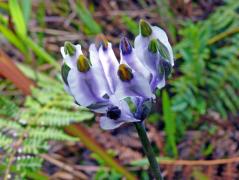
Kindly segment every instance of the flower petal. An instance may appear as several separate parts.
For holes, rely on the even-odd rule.
[[[99,53],[95,45],[96,44],[91,44],[89,50],[91,63],[93,68],[96,72],[94,73],[96,73],[96,77],[101,84],[102,88],[104,88],[106,93],[109,95],[111,95],[113,93],[110,89],[110,85],[109,85],[107,77],[105,72],[104,71],[102,64],[99,58]]]
[[[122,51],[121,54],[121,59],[120,63],[123,63],[128,65],[134,70],[142,76],[149,81],[150,81],[151,76],[149,71],[147,67],[146,68],[138,58],[135,53],[135,51],[133,48],[132,51],[130,54],[123,55]]]
[[[109,117],[103,116],[100,118],[100,127],[105,130],[111,130],[117,128],[123,124],[126,123],[135,122],[139,122],[140,120],[130,117],[126,116],[123,115],[123,116],[116,120],[108,118]]]
[[[82,54],[81,45],[77,44],[76,46],[75,44],[76,51],[74,55],[73,56],[69,56],[71,55],[65,53],[64,47],[60,47],[62,48],[60,50],[65,63],[71,68],[74,68],[76,65],[77,58]]]
[[[98,84],[101,83],[97,80],[95,75],[92,69],[85,73],[79,72],[76,68],[72,68],[69,72],[67,80],[69,85],[70,91],[74,97],[78,104],[79,104],[86,107],[96,103],[102,102],[106,102],[107,100],[103,98],[105,90]]]
[[[174,61],[172,48],[168,40],[167,33],[166,35],[165,31],[160,28],[156,26],[152,26],[152,33],[150,36],[146,37],[143,37],[140,33],[135,39],[134,44],[136,51],[136,53],[140,60],[144,62],[144,55],[147,50],[149,43],[152,39],[157,39],[166,47],[169,54],[169,59],[167,60],[171,63],[172,67],[174,65]]]
[[[108,46],[105,50],[102,45],[101,47],[100,45],[99,52],[99,58],[101,62],[106,78],[110,88],[111,92],[115,92],[116,87],[117,83],[117,69],[119,65],[119,63],[115,56],[114,52],[113,51],[111,43],[108,43]]]
[[[118,74],[121,80],[120,81],[118,84],[116,91],[116,95],[121,99],[123,99],[129,96],[133,96],[145,98],[155,98],[155,97],[151,90],[150,85],[146,79],[137,72],[135,71],[129,70],[131,69],[124,64],[121,64],[118,71]]]
[[[157,39],[162,43],[163,43],[164,47],[165,45],[169,53],[170,58],[169,60],[172,66],[174,66],[174,61],[172,48],[168,40],[167,33],[166,35],[165,31],[160,28],[156,26],[152,26],[153,31],[152,38],[156,38]]]

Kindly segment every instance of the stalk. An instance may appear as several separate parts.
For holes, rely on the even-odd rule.
[[[149,141],[145,128],[143,124],[143,122],[136,122],[134,123],[138,133],[140,139],[145,153],[148,159],[150,166],[150,168],[153,174],[155,179],[158,180],[163,180],[163,178],[160,171],[159,165],[156,160],[155,155],[153,151],[152,147]]]

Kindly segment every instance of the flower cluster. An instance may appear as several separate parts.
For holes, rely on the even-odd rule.
[[[165,78],[170,74],[172,66],[174,65],[172,49],[169,43],[166,33],[160,28],[155,26],[151,26],[147,21],[141,20],[139,25],[140,33],[135,39],[133,47],[126,37],[121,38],[120,47],[120,61],[118,61],[113,51],[111,43],[107,41],[103,35],[98,36],[96,43],[91,44],[89,50],[89,59],[83,54],[80,45],[74,45],[69,42],[65,43],[64,47],[61,47],[61,51],[64,61],[62,67],[62,75],[67,92],[73,96],[76,103],[102,115],[100,119],[100,124],[103,129],[113,129],[118,127],[124,123],[131,122],[136,122],[144,120],[150,110],[150,106],[155,98],[154,94],[156,89],[165,86]]]

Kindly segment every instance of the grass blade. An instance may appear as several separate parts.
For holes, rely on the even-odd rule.
[[[121,19],[124,25],[126,25],[127,29],[128,27],[128,31],[129,31],[136,36],[137,34],[138,36],[139,30],[138,32],[139,26],[138,28],[138,23],[137,23],[132,19],[126,15],[122,15]]]
[[[14,24],[15,24],[17,33],[22,35],[26,36],[27,32],[25,23],[23,15],[20,7],[17,0],[9,0],[9,5],[10,13],[12,17]]]
[[[25,23],[27,26],[31,15],[32,0],[21,0],[21,4],[23,15],[25,22]]]
[[[20,38],[24,43],[25,44],[32,49],[35,54],[41,58],[46,62],[54,66],[55,68],[59,69],[60,67],[59,65],[52,56],[48,54],[45,50],[38,45],[30,38],[26,36],[20,36]]]
[[[87,9],[84,4],[80,1],[77,1],[76,11],[79,17],[82,21],[84,25],[85,26],[87,31],[86,32],[88,31],[89,34],[97,34],[101,33],[101,28],[99,24],[95,21],[91,15],[91,14]]]
[[[24,45],[14,33],[7,28],[1,24],[0,25],[0,33],[2,33],[7,40],[22,52],[25,54],[26,54],[26,49]]]
[[[171,108],[171,103],[168,95],[166,91],[163,91],[162,99],[163,109],[163,118],[165,122],[165,130],[167,138],[167,150],[172,150],[174,157],[177,157],[178,154],[176,144],[176,128],[175,117],[174,113]]]

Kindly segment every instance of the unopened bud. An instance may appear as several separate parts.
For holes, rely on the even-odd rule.
[[[95,42],[96,46],[97,49],[101,48],[99,47],[102,46],[104,51],[105,50],[108,48],[108,42],[106,38],[103,34],[99,34],[101,35],[97,35],[96,38]]]
[[[120,48],[122,52],[123,55],[127,55],[131,53],[132,51],[132,47],[129,41],[126,37],[122,37],[124,38],[121,38],[120,44]]]
[[[131,81],[129,80],[133,79],[133,75],[132,71],[129,67],[124,64],[121,64],[119,67],[118,71],[118,75],[121,80],[124,81]]]
[[[70,67],[65,63],[64,63],[61,68],[61,74],[62,78],[66,85],[68,85],[67,77],[70,70]]]
[[[116,106],[111,106],[113,107],[109,107],[107,113],[107,117],[109,117],[111,119],[118,120],[116,119],[120,118],[121,114],[121,110]]]
[[[85,73],[85,72],[89,71],[90,67],[90,63],[88,59],[83,55],[80,55],[78,59],[77,60],[77,69],[81,72]]]
[[[152,33],[151,25],[146,21],[141,19],[139,24],[140,28],[140,32],[143,37],[147,37],[151,35]]]
[[[169,60],[170,58],[170,56],[167,48],[163,43],[158,40],[158,49],[160,54],[165,60]]]
[[[157,52],[159,48],[159,43],[157,39],[152,39],[149,43],[148,50],[153,53],[157,53]]]
[[[171,63],[166,60],[164,60],[163,59],[162,64],[165,74],[166,78],[170,75],[172,71],[172,67]]]
[[[75,55],[76,50],[75,46],[71,43],[72,42],[66,41],[64,45],[64,48],[65,54],[69,54],[71,56]]]

